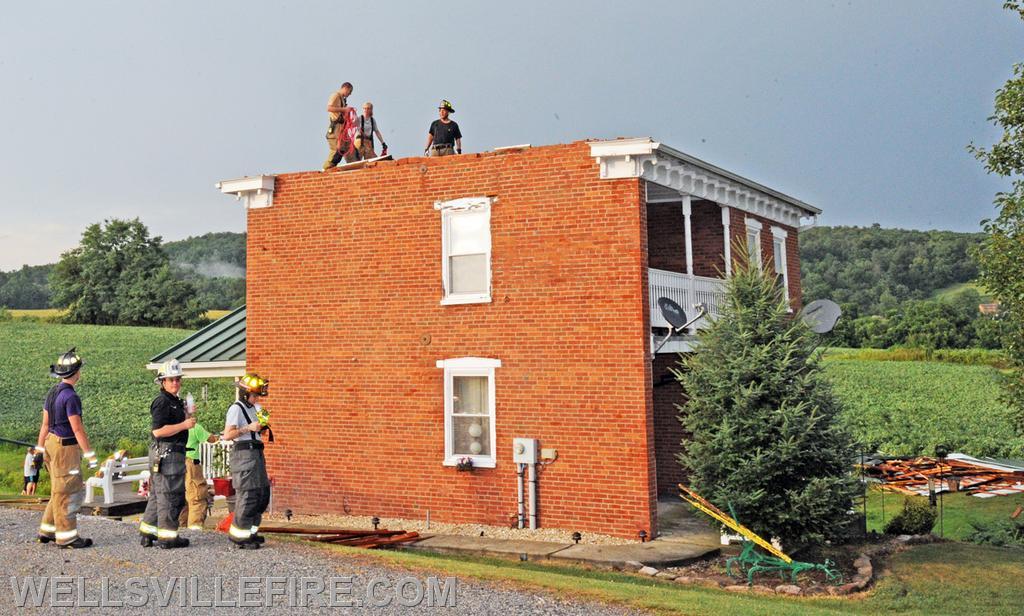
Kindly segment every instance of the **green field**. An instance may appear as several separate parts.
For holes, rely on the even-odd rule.
[[[932,299],[939,300],[943,300],[948,299],[956,295],[962,291],[969,289],[976,291],[980,294],[983,302],[988,302],[992,300],[991,296],[985,289],[975,282],[967,282],[965,283],[959,283],[938,289],[932,294]]]
[[[154,372],[144,369],[148,359],[188,335],[188,331],[175,329],[51,324],[15,320],[0,323],[0,436],[35,443],[39,426],[42,399],[55,381],[48,376],[48,367],[59,354],[75,345],[85,361],[82,380],[77,388],[82,398],[87,431],[101,458],[117,447],[136,446],[148,441],[149,407],[158,390],[153,381]],[[199,400],[199,419],[212,431],[222,426],[224,412],[234,395],[229,379],[203,380],[185,380],[182,392],[193,392]],[[199,395],[203,384],[208,384],[209,401],[204,404]]]
[[[64,315],[64,310],[52,308],[48,309],[7,309],[12,318],[19,319],[49,321],[53,321]],[[210,320],[215,320],[222,317],[231,312],[230,310],[208,310],[204,316]]]
[[[827,359],[824,367],[834,383],[835,391],[844,404],[843,420],[867,449],[890,455],[910,455],[931,454],[937,444],[947,444],[953,451],[982,456],[1024,457],[1024,438],[1015,432],[1012,411],[998,400],[1001,393],[1000,373],[992,367],[909,361],[905,362]]]

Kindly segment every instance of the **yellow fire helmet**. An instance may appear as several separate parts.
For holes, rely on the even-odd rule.
[[[241,390],[247,393],[262,396],[268,395],[268,385],[269,381],[254,373],[248,373],[235,382],[236,386]]]

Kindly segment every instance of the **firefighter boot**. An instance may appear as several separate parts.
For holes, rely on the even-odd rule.
[[[170,549],[188,547],[190,542],[187,538],[179,537],[175,537],[170,539],[161,539],[156,542],[156,544],[159,548],[166,549]]]

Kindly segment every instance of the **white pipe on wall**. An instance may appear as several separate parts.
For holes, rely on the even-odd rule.
[[[520,463],[521,464],[517,464],[517,494],[518,516],[518,528],[522,530],[525,526],[524,495],[524,479],[525,465]]]
[[[537,484],[536,465],[532,463],[529,466],[529,527],[532,530],[537,528]]]

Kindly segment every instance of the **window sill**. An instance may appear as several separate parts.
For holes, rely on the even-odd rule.
[[[478,457],[469,455],[471,456],[457,456],[446,459],[443,461],[443,465],[452,467],[457,466],[459,459],[468,457],[473,460],[473,468],[496,468],[496,460],[491,457],[486,457],[482,456]]]
[[[456,295],[445,297],[440,300],[440,305],[454,305],[478,303],[491,303],[491,296],[487,294],[485,295]]]

